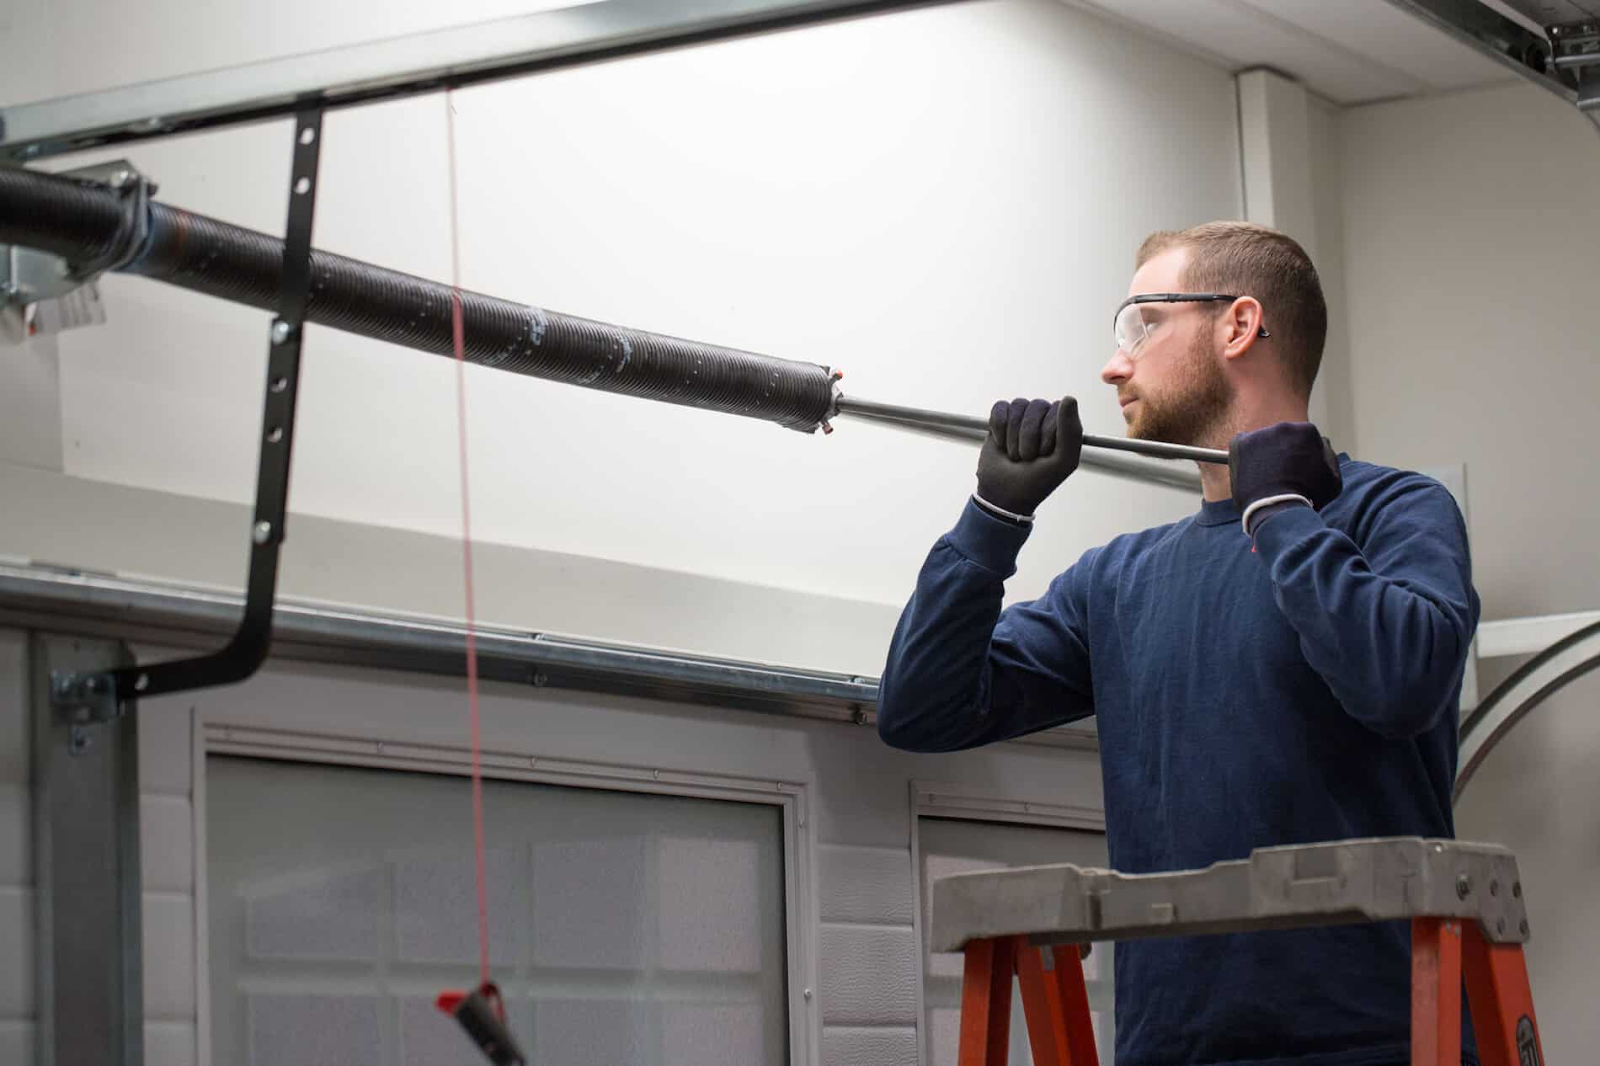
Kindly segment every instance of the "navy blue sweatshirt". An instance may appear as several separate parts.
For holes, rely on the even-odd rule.
[[[1086,553],[1037,600],[1002,609],[1003,586],[1030,531],[969,504],[954,529],[935,543],[897,628],[880,688],[877,725],[886,743],[915,751],[952,751],[1018,736],[1095,714],[1101,751],[1109,859],[1115,870],[1132,873],[1194,868],[1246,856],[1255,847],[1376,836],[1451,837],[1457,710],[1465,658],[1481,607],[1471,584],[1465,525],[1451,495],[1431,478],[1340,458],[1345,490],[1320,513],[1299,506],[1270,515],[1247,539],[1232,501],[1203,502],[1199,512],[1177,523],[1123,536]],[[1386,1066],[1409,1061],[1409,933],[1405,922],[1277,932],[1119,942],[1114,953],[1118,1066],[1243,1063],[1253,1066]]]

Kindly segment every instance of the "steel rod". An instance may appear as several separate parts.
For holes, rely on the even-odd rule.
[[[987,435],[988,421],[982,418],[840,396],[837,401],[838,414],[903,425],[959,431],[959,437],[980,440]],[[1220,450],[1134,439],[1109,437],[1085,434],[1083,441],[1085,447],[1129,452],[1152,458],[1168,460],[1184,460],[1226,465],[1228,461],[1228,452]]]
[[[1161,485],[1189,492],[1201,491],[1201,482],[1197,471],[1166,462],[1086,451],[1081,455],[1081,465],[1102,474],[1136,482]],[[853,410],[847,416],[923,436],[969,443],[981,443],[988,433],[986,429],[900,419],[878,414],[868,414]]]

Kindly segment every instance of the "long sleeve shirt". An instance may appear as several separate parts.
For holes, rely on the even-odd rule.
[[[969,504],[954,528],[933,546],[897,628],[880,688],[878,725],[886,743],[913,751],[951,751],[1015,737],[1095,714],[1101,752],[1109,860],[1116,870],[1133,873],[1195,868],[1246,856],[1256,847],[1375,836],[1453,837],[1451,796],[1457,752],[1457,710],[1465,659],[1481,608],[1471,582],[1465,524],[1449,492],[1429,478],[1340,457],[1345,489],[1321,511],[1290,507],[1263,520],[1251,544],[1232,501],[1207,502],[1183,521],[1120,537],[1086,553],[1036,600],[1002,609],[1003,586],[1030,531]],[[1247,1063],[1251,1066],[1384,1066],[1409,1060],[1409,932],[1404,922],[1277,932],[1128,941],[1115,946],[1117,1066]]]

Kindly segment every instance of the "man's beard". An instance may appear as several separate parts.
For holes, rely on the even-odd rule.
[[[1234,390],[1209,348],[1208,337],[1201,335],[1186,354],[1183,366],[1163,390],[1164,395],[1157,397],[1142,392],[1138,397],[1139,408],[1127,431],[1128,437],[1184,445],[1206,445],[1206,439],[1226,418],[1234,397]]]

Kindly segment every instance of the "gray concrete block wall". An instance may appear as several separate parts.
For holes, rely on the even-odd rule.
[[[190,708],[180,701],[153,701],[139,709],[139,750],[141,798],[141,875],[143,887],[143,965],[146,1061],[153,1066],[194,1066],[197,1060],[196,1033],[197,988],[195,942],[195,884],[192,729]]]
[[[917,1055],[919,956],[913,922],[915,898],[909,849],[844,845],[821,845],[818,850],[820,880],[818,969],[823,1031],[823,1062],[829,1066],[876,1064],[880,1066],[915,1066]]]

